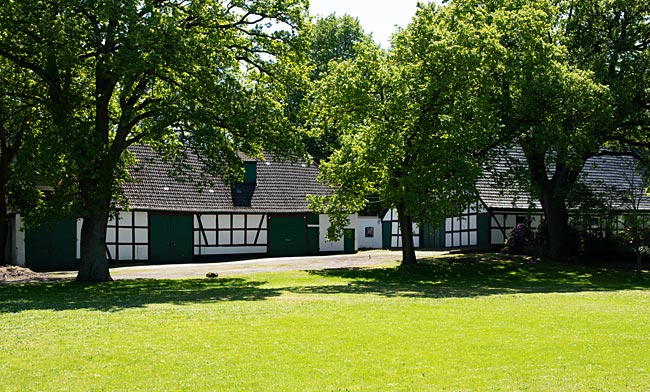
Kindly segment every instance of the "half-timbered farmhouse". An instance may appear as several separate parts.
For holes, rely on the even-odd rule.
[[[505,162],[485,173],[477,182],[477,201],[466,208],[459,216],[448,216],[441,225],[433,228],[424,225],[414,230],[415,247],[434,249],[498,248],[503,246],[510,232],[518,223],[524,223],[533,229],[538,228],[543,219],[543,212],[540,203],[525,191],[512,184],[506,185],[498,178],[506,169]],[[570,212],[573,223],[586,227],[595,236],[605,236],[607,230],[619,230],[629,224],[632,216],[636,214],[645,225],[650,226],[650,197],[647,193],[643,178],[638,171],[636,159],[628,157],[599,156],[589,159],[581,175],[581,183],[591,202],[598,206],[577,205]],[[401,238],[395,210],[389,210],[382,217],[382,248],[401,248]],[[364,235],[368,222],[373,222],[367,217],[359,217],[359,236]]]
[[[182,263],[229,259],[246,256],[269,257],[311,255],[334,252],[353,252],[357,249],[356,238],[356,216],[351,216],[351,224],[339,242],[329,242],[324,239],[329,222],[328,216],[313,214],[308,207],[307,195],[325,195],[331,190],[317,181],[318,169],[314,166],[280,160],[268,153],[263,161],[244,157],[245,173],[243,181],[231,186],[214,177],[205,175],[198,157],[190,155],[185,169],[179,173],[172,164],[163,160],[147,146],[136,146],[131,149],[138,161],[131,173],[134,181],[124,184],[124,194],[129,206],[117,212],[117,216],[109,222],[107,229],[107,255],[112,262]],[[81,221],[57,222],[23,232],[19,214],[12,222],[11,255],[13,263],[37,270],[75,268],[80,254],[79,243]]]

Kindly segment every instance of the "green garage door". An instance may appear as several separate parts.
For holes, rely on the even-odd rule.
[[[434,227],[428,224],[422,226],[421,230],[421,240],[420,247],[427,249],[441,249],[445,248],[445,224],[443,221],[438,227]]]
[[[268,227],[268,242],[269,256],[273,257],[298,256],[307,254],[307,230],[305,218],[302,216],[269,216]]]
[[[177,215],[149,214],[149,220],[150,228],[149,232],[150,238],[150,248],[149,261],[153,263],[178,263],[191,262],[193,253],[193,219],[192,215]]]
[[[317,227],[308,227],[308,255],[312,256],[314,255],[318,255],[319,253],[319,228]]]
[[[78,263],[76,259],[76,221],[59,221],[44,224],[38,227],[34,227],[27,230],[25,238],[25,249],[26,267],[36,271],[71,270],[78,268]]]

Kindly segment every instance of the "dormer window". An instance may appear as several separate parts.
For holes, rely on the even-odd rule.
[[[254,184],[256,183],[257,173],[257,162],[253,161],[254,162],[245,162],[245,169],[243,182],[246,184]]]
[[[255,190],[257,178],[256,161],[248,162],[244,162],[245,168],[243,182],[238,182],[233,185],[231,191],[233,205],[237,207],[250,207]]]

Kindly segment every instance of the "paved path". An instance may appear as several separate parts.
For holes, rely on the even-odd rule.
[[[342,255],[274,258],[269,258],[228,262],[140,266],[111,268],[112,279],[136,279],[140,278],[157,279],[167,279],[201,277],[205,277],[208,272],[215,272],[221,275],[297,270],[313,270],[383,265],[393,264],[401,259],[401,251],[373,250],[369,251],[361,251],[355,254]],[[422,251],[416,251],[417,259],[441,255],[448,252]]]
[[[111,268],[111,275],[115,280],[126,279],[172,279],[205,277],[207,273],[214,272],[220,275],[226,275],[297,270],[314,270],[389,265],[394,265],[402,259],[400,251],[378,250],[368,250],[353,254],[322,256],[310,256],[275,258],[264,258],[227,262],[183,264],[150,265],[140,266],[118,267]],[[2,282],[20,283],[46,281],[53,281],[72,280],[77,276],[77,271],[66,271],[39,273],[28,271],[29,273]],[[418,259],[433,257],[449,253],[440,251],[415,251]]]

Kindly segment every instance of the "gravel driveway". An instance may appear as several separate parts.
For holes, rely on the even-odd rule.
[[[375,250],[361,251],[355,254],[301,257],[269,258],[228,262],[141,266],[111,268],[112,279],[136,279],[140,278],[159,279],[167,279],[205,277],[208,272],[215,272],[221,275],[228,275],[249,273],[297,270],[312,270],[387,265],[393,264],[401,260],[401,251]],[[441,255],[448,252],[424,251],[416,251],[417,258],[426,258]]]
[[[298,270],[315,270],[371,266],[394,265],[402,259],[400,251],[378,250],[369,250],[351,254],[323,256],[311,256],[272,258],[262,258],[229,262],[178,264],[154,265],[119,267],[111,268],[111,275],[114,280],[127,279],[172,279],[205,277],[207,273],[212,272],[221,275],[229,275],[262,272],[268,272]],[[72,280],[77,276],[77,271],[65,271],[38,273],[27,269],[16,267],[22,272],[13,276],[0,279],[0,283],[20,283],[50,281]],[[418,259],[438,256],[448,253],[440,251],[415,251]]]

